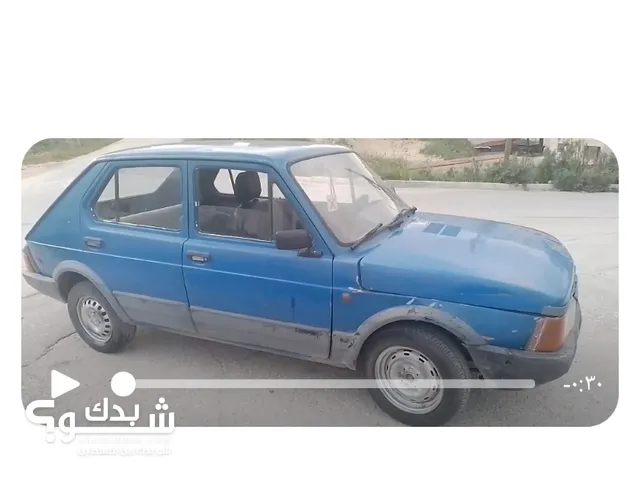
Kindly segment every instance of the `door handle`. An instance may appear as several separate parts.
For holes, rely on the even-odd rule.
[[[86,245],[93,248],[101,248],[102,246],[102,239],[98,238],[90,237],[85,237],[84,240],[85,245]]]
[[[200,252],[196,252],[190,251],[191,252],[187,252],[187,255],[192,261],[200,263],[204,263],[208,262],[209,258],[209,254]]]

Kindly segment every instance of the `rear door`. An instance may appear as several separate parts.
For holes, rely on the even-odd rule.
[[[186,161],[143,161],[115,161],[108,165],[83,200],[82,228],[84,239],[83,263],[93,270],[113,293],[127,315],[135,322],[185,332],[195,332],[190,316],[182,271],[182,249],[188,235]]]
[[[236,162],[205,162],[189,161],[190,191],[190,205],[189,240],[185,243],[184,274],[194,324],[200,333],[212,339],[315,358],[329,358],[332,313],[331,304],[333,256],[301,209],[281,178],[268,167]],[[241,202],[233,200],[237,186],[233,180],[242,172],[256,172],[260,179],[259,193],[252,207],[263,214],[272,227],[266,233],[249,238],[234,228],[236,210]],[[303,257],[298,251],[276,250],[274,239],[275,229],[305,228],[313,238],[315,248],[321,255],[316,257]],[[198,189],[200,173],[209,177],[206,169],[217,169],[216,190],[224,196],[218,205],[202,205]]]

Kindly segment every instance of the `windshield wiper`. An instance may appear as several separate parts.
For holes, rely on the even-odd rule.
[[[414,206],[412,207],[404,208],[398,212],[398,213],[389,223],[385,225],[385,228],[393,228],[401,224],[405,217],[416,212],[418,208]]]
[[[357,240],[349,247],[353,250],[379,232],[383,230],[394,228],[400,225],[404,219],[407,215],[415,213],[417,211],[417,207],[413,206],[414,207],[404,208],[389,222],[387,224],[379,223],[374,227]]]
[[[383,223],[378,223],[378,224],[358,239],[354,242],[351,244],[350,249],[353,250],[359,246],[361,244],[373,236],[382,229],[383,229],[384,225]]]

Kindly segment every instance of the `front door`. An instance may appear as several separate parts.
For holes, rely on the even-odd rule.
[[[331,303],[333,256],[306,217],[280,177],[266,166],[233,162],[203,162],[189,161],[190,191],[190,237],[184,247],[184,275],[193,321],[199,333],[212,339],[315,358],[329,358],[332,313]],[[275,247],[274,237],[277,230],[304,229],[312,236],[318,256],[301,256],[298,251],[280,250]]]

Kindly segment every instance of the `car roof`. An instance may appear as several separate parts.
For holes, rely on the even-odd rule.
[[[168,159],[216,160],[235,161],[247,161],[264,164],[277,165],[285,165],[300,160],[332,154],[350,152],[349,148],[338,145],[317,143],[299,140],[290,140],[286,141],[278,140],[209,140],[205,141],[187,141],[179,143],[164,144],[127,149],[109,153],[98,157],[97,161],[109,161],[151,159],[155,160]]]

